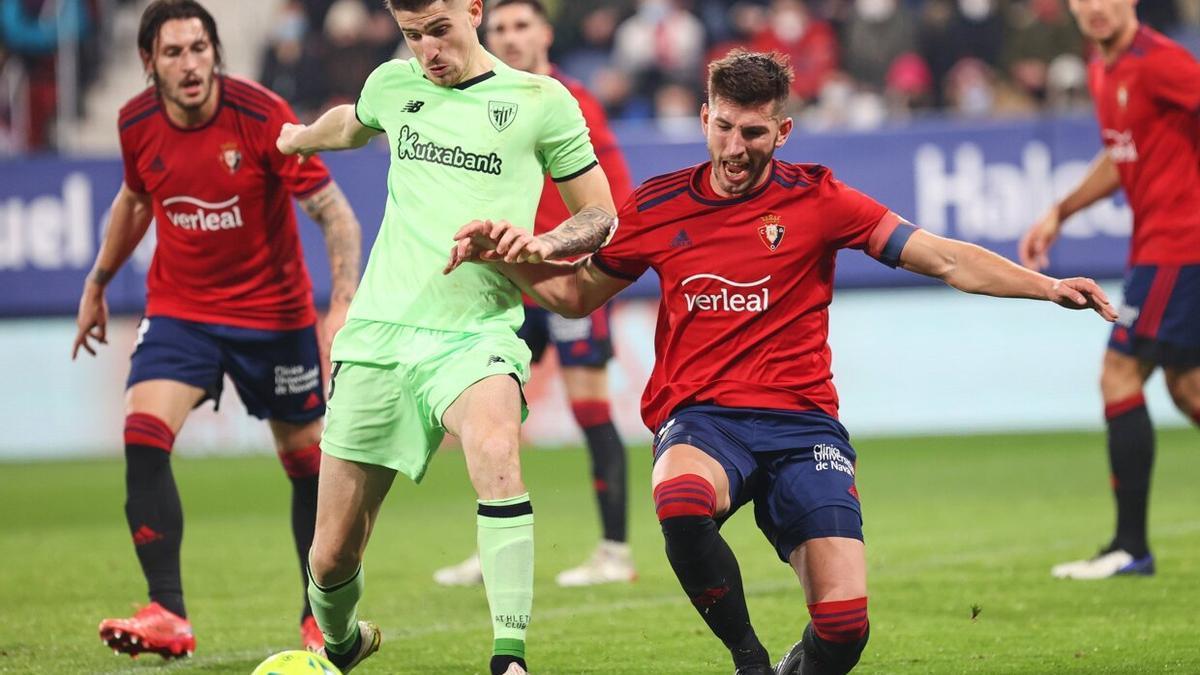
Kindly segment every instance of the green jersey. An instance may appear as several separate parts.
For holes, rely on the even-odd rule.
[[[453,87],[441,87],[427,80],[417,60],[393,60],[378,67],[365,82],[355,110],[361,124],[386,132],[391,152],[385,215],[361,283],[349,311],[349,318],[392,323],[444,331],[477,332],[517,329],[523,318],[520,293],[510,281],[489,265],[467,264],[448,275],[442,275],[456,231],[471,220],[504,220],[531,230],[546,174],[559,181],[581,175],[597,163],[585,121],[575,100],[556,79],[516,71],[492,56],[493,70]]]

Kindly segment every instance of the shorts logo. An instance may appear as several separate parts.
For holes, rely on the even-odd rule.
[[[491,366],[495,364],[502,364],[506,363],[505,359],[499,356],[495,355],[490,355],[488,361],[487,366]]]
[[[827,444],[816,444],[813,448],[813,459],[816,471],[836,470],[846,474],[852,477],[856,474],[853,463],[843,455],[838,447]]]
[[[494,128],[498,131],[504,131],[514,120],[518,108],[517,104],[500,101],[489,101],[488,108],[488,112],[489,120]]]
[[[282,396],[300,394],[315,390],[320,386],[320,366],[314,366],[306,369],[303,365],[284,366],[278,365],[274,369],[274,393],[278,396]]]
[[[780,224],[780,216],[773,214],[769,214],[759,218],[764,224],[758,228],[758,233],[762,242],[766,245],[769,250],[773,252],[778,248],[781,243],[785,233],[786,227]]]
[[[771,280],[770,274],[753,282],[736,282],[714,274],[701,273],[685,278],[680,285],[685,287],[694,282],[709,280],[720,284],[713,292],[703,293],[683,293],[687,311],[724,312],[763,312],[769,308],[769,289],[764,285]]]
[[[242,156],[236,143],[231,142],[221,145],[220,159],[230,174],[235,174],[242,162]]]

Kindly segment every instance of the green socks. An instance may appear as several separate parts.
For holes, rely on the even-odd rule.
[[[364,573],[361,565],[351,578],[328,588],[322,588],[313,580],[310,574],[307,592],[313,614],[322,630],[327,650],[336,653],[343,653],[352,648],[358,635],[357,622],[357,604],[362,595],[364,587]]]
[[[493,621],[495,655],[523,658],[525,653],[525,637],[532,607],[534,558],[533,526],[533,513],[528,493],[516,497],[498,500],[479,500],[477,523],[478,550],[488,602]]]

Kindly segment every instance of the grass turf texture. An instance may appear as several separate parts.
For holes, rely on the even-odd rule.
[[[1092,553],[1110,533],[1112,514],[1101,434],[1062,434],[861,440],[859,482],[867,520],[872,638],[859,672],[1198,672],[1200,661],[1196,607],[1200,599],[1200,459],[1194,430],[1160,432],[1151,517],[1152,542],[1159,560],[1158,577],[1090,582],[1054,581],[1047,572],[1052,564]],[[5,551],[0,591],[0,672],[77,673],[246,673],[270,653],[298,647],[299,578],[288,525],[289,484],[273,458],[189,459],[184,452],[174,460],[185,508],[184,583],[199,646],[195,658],[166,665],[157,656],[115,657],[101,645],[95,629],[101,617],[126,615],[145,592],[122,516],[122,465],[116,460],[0,466],[0,550]],[[552,576],[590,554],[598,529],[583,451],[529,452],[523,458],[537,518],[537,582],[529,656],[535,673],[730,673],[728,657],[683,597],[668,567],[649,498],[647,450],[633,449],[631,529],[641,578],[636,584],[576,590],[558,589]],[[436,567],[461,560],[474,546],[474,505],[460,452],[442,452],[423,486],[396,481],[367,556],[367,595],[360,614],[382,625],[384,648],[360,669],[366,673],[484,673],[491,636],[482,589],[440,589],[429,578]],[[775,659],[797,639],[807,617],[800,587],[755,528],[748,508],[726,525],[725,534],[739,557],[757,630]]]

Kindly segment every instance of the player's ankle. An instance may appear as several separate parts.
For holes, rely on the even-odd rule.
[[[504,675],[509,668],[513,663],[517,664],[522,670],[529,670],[523,657],[511,655],[493,655],[490,662],[490,671],[492,675]]]
[[[340,669],[344,668],[351,663],[361,647],[363,637],[360,629],[355,625],[355,636],[353,640],[348,643],[349,647],[342,651],[336,649],[327,643],[325,649],[325,654],[329,661]]]

